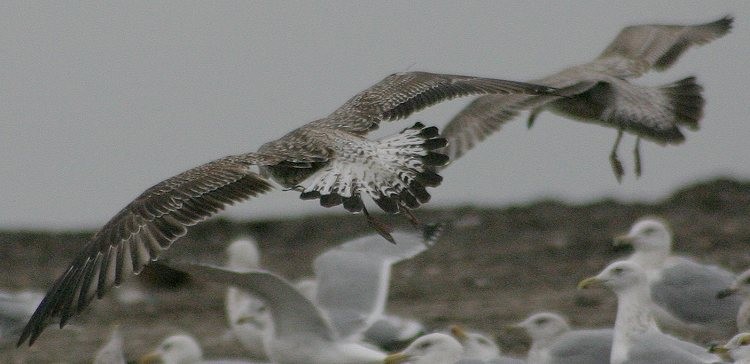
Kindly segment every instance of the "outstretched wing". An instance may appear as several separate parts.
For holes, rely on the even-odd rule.
[[[74,315],[80,312],[96,296],[100,298],[114,285],[118,285],[132,273],[139,273],[143,266],[154,260],[176,240],[186,233],[186,228],[206,219],[232,204],[269,191],[273,186],[249,169],[254,165],[267,163],[266,157],[254,153],[222,158],[189,170],[166,180],[148,189],[118,213],[92,237],[62,276],[57,279],[35,311],[25,328],[18,342],[19,346],[28,339],[31,346],[48,324],[59,318],[61,327]]]
[[[641,62],[641,64],[632,64],[630,77],[635,77],[646,72],[652,68],[658,71],[665,70],[675,63],[682,54],[690,47],[705,44],[726,34],[731,30],[733,17],[727,16],[713,22],[695,25],[642,25],[630,26],[623,29],[598,58],[600,60],[620,57]]]
[[[495,95],[485,95],[477,98],[463,109],[450,120],[443,130],[441,136],[447,140],[448,146],[438,151],[447,155],[451,161],[455,161],[494,132],[498,131],[504,124],[517,116],[520,111],[540,107],[562,96],[572,96],[585,91],[596,83],[591,82],[578,71],[573,69],[568,69],[542,79],[531,81],[557,89],[558,96],[550,95],[517,94]]]
[[[519,82],[469,76],[438,74],[423,72],[394,73],[371,87],[357,94],[328,117],[311,124],[344,130],[352,133],[363,134],[377,127],[380,121],[406,118],[413,113],[440,102],[463,96],[485,94],[555,94],[555,89],[548,87]]]

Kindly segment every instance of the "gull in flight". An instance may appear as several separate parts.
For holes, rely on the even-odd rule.
[[[573,66],[551,75],[531,82],[562,89],[559,96],[519,95],[489,95],[479,97],[456,115],[445,127],[442,134],[449,142],[445,152],[451,160],[457,159],[518,114],[523,109],[533,109],[527,122],[530,128],[539,113],[548,110],[568,118],[598,124],[617,129],[617,136],[610,154],[610,160],[616,178],[619,182],[625,172],[617,155],[617,150],[624,131],[635,134],[637,138],[634,150],[636,175],[641,175],[640,146],[641,137],[662,145],[682,143],[685,138],[679,127],[683,126],[696,131],[703,112],[704,100],[701,94],[702,89],[693,76],[658,87],[636,85],[628,81],[652,70],[662,71],[672,66],[688,48],[707,43],[728,33],[734,21],[730,16],[712,22],[695,25],[637,25],[624,28],[599,56],[590,62]]]
[[[395,135],[376,140],[367,140],[366,135],[383,121],[399,120],[438,102],[462,96],[495,93],[554,94],[557,89],[518,82],[477,77],[416,72],[395,73],[356,95],[329,116],[309,123],[275,140],[261,146],[258,152],[228,156],[191,169],[159,183],[148,189],[121,210],[92,237],[61,276],[55,281],[25,327],[17,344],[33,343],[48,324],[58,319],[62,328],[72,316],[80,313],[95,297],[100,298],[113,286],[117,286],[130,275],[139,273],[145,265],[154,260],[176,240],[187,233],[187,228],[212,216],[227,206],[269,191],[273,187],[263,175],[271,178],[285,188],[301,192],[301,198],[318,199],[325,208],[341,204],[350,212],[363,212],[375,229],[388,240],[393,240],[386,228],[369,217],[361,198],[362,193],[369,195],[387,214],[403,212],[415,221],[409,210],[429,200],[430,196],[425,187],[437,187],[443,178],[432,170],[448,162],[447,156],[432,151],[446,145],[445,139],[439,137],[437,128],[416,124]]]

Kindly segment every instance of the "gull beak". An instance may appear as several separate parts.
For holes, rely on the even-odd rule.
[[[383,364],[397,364],[405,362],[410,359],[410,356],[401,352],[397,353],[391,354],[385,357],[383,361]]]
[[[718,299],[722,299],[728,297],[737,293],[738,289],[738,288],[733,285],[718,292],[717,291],[716,298]]]
[[[619,246],[628,245],[632,245],[634,238],[628,235],[619,235],[621,236],[616,236],[613,240],[613,246],[617,247]]]
[[[463,342],[468,338],[467,335],[465,331],[461,326],[457,325],[452,325],[450,328],[451,335],[455,337],[458,341]]]
[[[158,352],[154,351],[153,351],[139,358],[137,362],[139,364],[162,364],[163,362],[161,356]]]
[[[592,277],[590,277],[583,280],[578,283],[577,288],[580,289],[586,289],[592,286],[596,286],[602,284],[604,280],[602,280],[596,276]]]

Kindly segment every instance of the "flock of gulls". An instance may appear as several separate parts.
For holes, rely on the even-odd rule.
[[[306,124],[258,148],[257,152],[228,156],[185,171],[148,189],[114,216],[90,240],[43,297],[0,295],[3,337],[20,334],[16,345],[33,344],[50,324],[64,326],[96,298],[100,298],[161,255],[191,227],[230,205],[270,191],[276,186],[299,193],[302,199],[316,199],[324,207],[342,206],[351,213],[362,213],[376,233],[326,250],[312,261],[315,277],[293,282],[259,266],[259,251],[253,240],[241,239],[229,245],[224,267],[178,261],[167,264],[198,279],[226,285],[225,309],[231,336],[255,363],[671,363],[750,362],[750,270],[740,275],[684,257],[672,255],[672,233],[666,221],[647,217],[635,223],[627,235],[615,238],[615,244],[630,244],[635,250],[629,258],[611,263],[599,273],[580,282],[579,289],[603,287],[618,296],[617,317],[613,328],[573,329],[565,317],[553,312],[538,312],[512,326],[526,331],[533,341],[525,359],[505,356],[491,337],[459,326],[429,331],[419,321],[386,313],[391,266],[428,250],[440,237],[444,225],[422,223],[412,211],[431,199],[426,187],[437,188],[443,179],[438,173],[523,111],[529,110],[528,127],[542,111],[548,110],[569,118],[617,129],[609,160],[617,181],[625,174],[617,152],[623,132],[637,136],[633,151],[635,175],[641,175],[640,139],[664,145],[684,142],[683,128],[697,130],[704,106],[703,89],[693,76],[659,86],[642,86],[631,81],[647,72],[667,70],[690,47],[705,44],[730,32],[733,18],[695,25],[642,25],[625,27],[596,59],[527,83],[471,76],[415,72],[393,74],[353,97],[328,116]],[[440,130],[418,122],[396,134],[373,140],[366,137],[384,121],[396,121],[439,102],[465,96],[479,96]],[[138,361],[145,363],[206,363],[197,339],[183,333],[169,337]],[[396,232],[370,214],[364,194],[387,214],[403,214],[414,226],[409,230]],[[122,336],[116,328],[109,342],[93,356],[96,363],[124,363]],[[697,337],[731,338],[727,343],[708,348],[688,341]],[[388,353],[395,343],[407,344],[403,350]]]

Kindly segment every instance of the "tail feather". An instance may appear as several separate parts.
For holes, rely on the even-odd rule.
[[[426,127],[420,122],[398,134],[375,141],[364,140],[348,143],[344,150],[337,151],[338,156],[307,179],[300,197],[304,199],[320,199],[321,206],[330,207],[342,204],[349,212],[361,212],[364,207],[361,198],[362,193],[369,195],[383,211],[396,214],[406,208],[415,208],[430,200],[430,194],[426,191],[426,187],[436,187],[441,183],[442,177],[434,171],[436,167],[444,166],[448,161],[448,157],[435,151],[448,145],[446,139],[440,137],[437,127]]]
[[[696,82],[696,78],[692,76],[661,87],[660,88],[664,95],[668,97],[671,106],[675,116],[675,120],[678,125],[683,125],[692,130],[697,130],[699,127],[699,122],[703,115],[703,110],[705,101],[702,95],[703,87]]]

